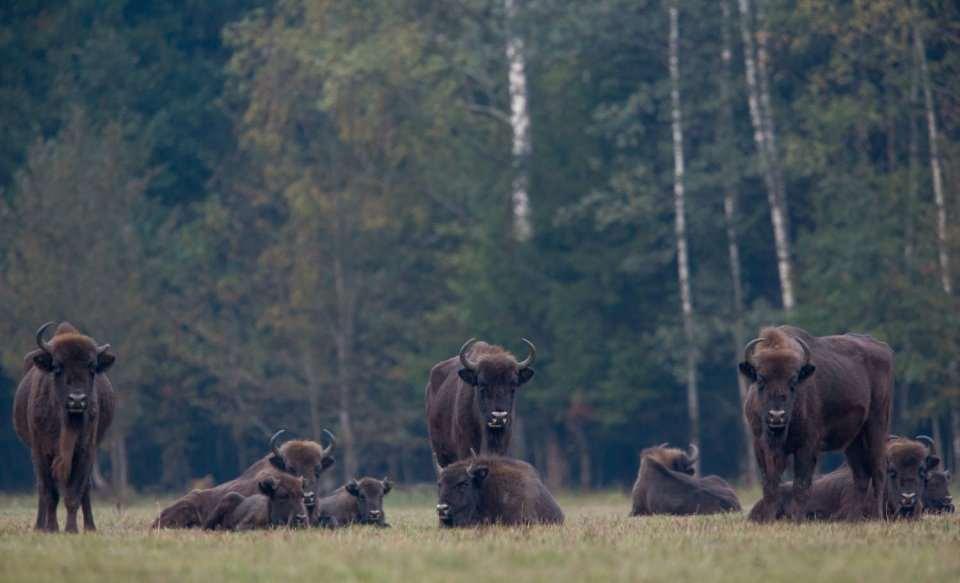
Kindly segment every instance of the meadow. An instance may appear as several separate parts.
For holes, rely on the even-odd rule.
[[[345,581],[648,581],[916,581],[960,581],[960,515],[928,517],[917,523],[805,524],[753,525],[743,515],[628,518],[628,496],[618,492],[559,496],[567,518],[563,527],[487,528],[443,531],[437,527],[431,488],[395,491],[386,500],[385,509],[392,528],[353,527],[335,531],[312,530],[230,533],[187,531],[150,531],[149,524],[163,500],[141,498],[121,510],[108,501],[94,502],[99,531],[93,535],[37,534],[31,530],[36,498],[24,495],[0,497],[0,581],[174,581],[178,582],[330,580]],[[757,497],[748,493],[743,496],[748,505]]]

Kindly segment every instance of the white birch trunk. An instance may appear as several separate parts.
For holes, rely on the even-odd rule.
[[[674,3],[669,8],[670,27],[669,38],[669,65],[671,88],[672,133],[675,169],[674,192],[675,216],[675,229],[677,253],[678,279],[684,328],[687,346],[686,363],[688,416],[690,427],[690,442],[700,448],[699,427],[699,409],[696,368],[697,364],[697,352],[695,342],[693,309],[690,285],[689,264],[685,217],[684,164],[678,47],[679,42],[678,9]],[[700,474],[700,463],[698,458],[695,464],[696,473]]]
[[[789,313],[795,306],[792,264],[786,212],[785,190],[775,145],[775,132],[768,88],[767,57],[765,33],[761,34],[760,51],[755,47],[750,19],[751,13],[749,0],[738,0],[741,28],[744,46],[745,75],[748,92],[748,106],[767,191],[773,229],[783,309]],[[762,68],[758,74],[758,60]]]
[[[514,238],[521,242],[529,240],[533,234],[529,193],[528,161],[532,150],[532,144],[528,104],[529,100],[525,67],[525,50],[522,38],[517,34],[515,25],[517,9],[517,0],[504,0],[507,23],[506,55],[509,67],[508,75],[511,113],[510,119],[513,135],[512,157],[513,163],[513,176],[511,198]]]
[[[737,225],[738,175],[725,157],[722,167],[724,179],[724,216],[728,246],[728,254],[733,295],[733,313],[734,317],[733,346],[734,371],[737,380],[739,400],[741,411],[745,402],[748,387],[743,377],[736,370],[736,365],[740,358],[740,353],[745,344],[744,321],[744,302]],[[734,134],[733,114],[733,103],[731,87],[733,78],[732,55],[732,42],[730,34],[732,19],[729,0],[722,0],[722,43],[721,58],[723,69],[720,80],[722,107],[720,132],[725,137],[727,145],[734,143],[728,138]],[[755,482],[758,472],[756,461],[752,448],[752,435],[745,418],[740,415],[743,434],[743,454],[741,482],[746,486],[752,486]]]

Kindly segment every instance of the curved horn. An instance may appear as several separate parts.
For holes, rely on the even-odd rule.
[[[478,340],[475,338],[469,338],[462,346],[459,352],[459,359],[463,368],[468,370],[475,371],[475,366],[471,363],[470,363],[466,357],[466,353],[472,346]]]
[[[274,455],[278,457],[282,457],[279,451],[278,443],[282,435],[286,433],[286,429],[279,429],[271,438],[269,443],[272,451]]]
[[[688,454],[687,454],[689,458],[691,463],[695,463],[699,457],[699,450],[696,445],[691,443],[689,446]]]
[[[665,448],[669,447],[669,442],[664,442],[655,447],[661,448]]]
[[[43,336],[48,327],[55,325],[55,322],[51,321],[46,323],[39,328],[36,333],[36,343],[39,348],[48,354],[51,353],[52,348],[51,343],[43,341]]]
[[[328,429],[323,429],[324,436],[326,436],[330,443],[327,447],[323,449],[322,453],[323,457],[329,455],[333,450],[336,444],[336,439],[334,435]]]
[[[744,361],[749,363],[753,352],[758,344],[764,340],[761,338],[756,338],[747,343],[744,349]]]
[[[522,338],[522,342],[526,344],[528,348],[528,354],[527,358],[517,364],[520,369],[527,368],[533,365],[536,359],[536,347],[531,341],[526,338]]]
[[[478,457],[478,456],[474,448],[470,448],[471,457],[475,458]]]
[[[887,440],[888,442],[891,441],[899,439],[901,439],[901,436],[897,434],[889,434]]]
[[[935,443],[933,439],[929,436],[925,435],[917,435],[914,439],[919,442],[923,443],[931,453],[935,453]]]
[[[804,365],[810,364],[811,354],[809,347],[805,341],[798,337],[794,338],[801,347],[804,353],[805,357]]]

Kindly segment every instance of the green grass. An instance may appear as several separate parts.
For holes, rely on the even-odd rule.
[[[0,497],[0,581],[172,581],[181,582],[322,580],[427,582],[432,581],[748,581],[960,581],[960,517],[927,517],[917,523],[809,524],[753,525],[741,515],[681,518],[659,517],[628,519],[629,499],[618,493],[560,497],[568,520],[563,527],[500,528],[439,530],[432,508],[435,503],[430,490],[391,493],[385,508],[393,529],[356,527],[335,531],[279,531],[244,533],[208,533],[193,531],[149,531],[148,526],[162,501],[140,500],[121,512],[107,502],[94,503],[99,532],[91,535],[37,534],[32,531],[35,503],[33,497]]]

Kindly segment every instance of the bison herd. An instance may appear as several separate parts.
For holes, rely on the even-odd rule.
[[[893,352],[887,345],[868,336],[856,334],[816,337],[796,327],[766,328],[746,345],[739,371],[750,384],[744,410],[762,480],[763,496],[748,513],[752,521],[898,519],[918,518],[923,512],[954,512],[947,471],[942,470],[933,440],[925,435],[909,438],[889,435],[893,386]],[[502,348],[470,338],[455,356],[436,364],[429,373],[425,394],[427,428],[438,479],[438,526],[563,524],[564,514],[532,465],[509,456],[518,389],[533,378],[536,347],[524,338],[529,355],[521,361]],[[77,509],[82,509],[85,530],[95,530],[90,495],[96,450],[110,426],[117,400],[106,372],[116,360],[109,344],[100,345],[65,321],[57,326],[51,340],[43,339],[52,322],[43,325],[36,333],[36,348],[25,356],[22,379],[14,397],[13,420],[17,435],[31,451],[38,492],[36,530],[57,531],[57,506],[62,495],[67,511],[66,531],[77,532]],[[354,524],[388,527],[382,502],[393,486],[388,478],[359,477],[321,498],[318,494],[320,476],[334,464],[335,436],[324,429],[326,443],[289,437],[282,429],[269,440],[267,453],[236,478],[214,487],[191,491],[161,511],[150,528],[198,528],[210,530],[244,530],[277,527],[339,527]],[[742,511],[735,490],[719,476],[695,476],[698,448],[676,449],[666,443],[643,450],[632,494],[631,516],[659,514],[686,515]],[[815,478],[820,453],[841,450],[846,460],[839,469]],[[780,482],[791,460],[792,482]]]

